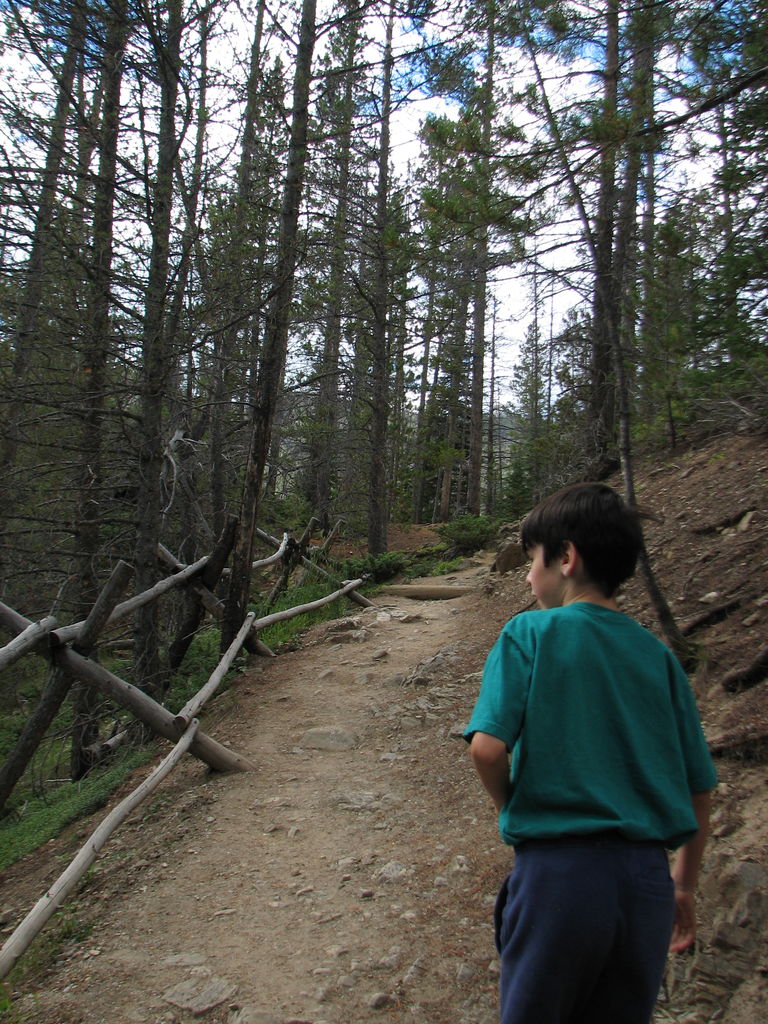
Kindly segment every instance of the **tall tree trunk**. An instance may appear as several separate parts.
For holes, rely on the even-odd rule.
[[[52,234],[61,170],[65,154],[68,121],[72,108],[74,81],[84,44],[86,24],[86,7],[82,0],[72,2],[66,45],[58,75],[56,103],[51,122],[40,189],[34,208],[34,220],[29,257],[24,271],[13,343],[12,380],[0,430],[0,476],[3,481],[4,494],[0,509],[0,538],[5,534],[5,525],[13,515],[19,500],[18,487],[13,472],[21,439],[20,423],[25,402],[31,353],[38,341],[37,335],[41,320],[41,310],[47,282],[46,257],[55,244]],[[5,573],[4,543],[0,539],[0,584]]]
[[[656,184],[654,140],[651,136],[644,146],[643,192],[645,199],[641,229],[642,247],[641,256],[640,287],[641,301],[638,330],[640,375],[639,380],[639,409],[642,422],[646,422],[653,414],[651,363],[656,357],[658,343],[660,339],[660,289],[657,285],[656,246]]]
[[[316,33],[316,0],[303,0],[293,93],[293,110],[288,155],[288,165],[284,185],[274,295],[270,306],[258,376],[252,420],[252,431],[246,469],[237,539],[235,546],[228,598],[222,628],[222,650],[226,649],[233,640],[246,616],[250,589],[251,569],[263,478],[271,437],[271,432],[286,353],[295,273],[300,207],[303,190],[307,152],[307,136],[312,60]]]
[[[75,546],[78,570],[76,619],[85,619],[100,590],[96,568],[101,552],[101,522],[103,515],[103,428],[107,386],[107,368],[110,346],[110,308],[114,209],[123,55],[128,36],[125,0],[118,0],[107,13],[107,35],[103,58],[103,93],[98,174],[94,184],[93,238],[88,305],[85,321],[86,339],[81,361],[82,397],[83,412],[80,426],[79,514],[75,524]],[[99,728],[94,714],[99,697],[92,688],[77,683],[74,690],[74,713],[70,762],[72,779],[80,779],[90,766],[85,751],[95,739]]]
[[[368,549],[371,554],[381,554],[387,550],[387,528],[388,512],[387,503],[386,454],[389,408],[389,361],[388,328],[389,266],[387,230],[389,222],[389,174],[392,86],[394,4],[390,3],[388,12],[384,55],[381,106],[381,123],[378,156],[378,177],[376,193],[375,246],[376,274],[372,305],[370,402],[371,406],[368,512]]]
[[[191,563],[196,560],[201,543],[209,550],[215,539],[213,531],[206,521],[197,498],[196,486],[198,473],[194,445],[202,438],[209,421],[210,409],[205,409],[202,414],[193,418],[191,396],[194,389],[194,360],[188,355],[186,369],[186,388],[182,386],[181,378],[185,369],[181,359],[175,359],[170,369],[174,376],[173,385],[169,390],[169,418],[173,425],[172,435],[165,452],[174,462],[172,492],[164,502],[166,516],[172,511],[182,534],[176,553],[182,562]],[[200,14],[199,27],[199,83],[197,91],[195,119],[196,132],[193,157],[187,181],[177,161],[175,170],[185,213],[180,252],[165,328],[168,337],[176,340],[175,351],[191,351],[194,342],[191,337],[183,337],[184,326],[183,317],[195,250],[199,234],[199,209],[203,187],[206,138],[209,126],[208,103],[208,42],[211,29],[208,8],[203,7]]]
[[[427,443],[427,422],[426,417],[431,345],[434,334],[434,315],[436,282],[433,274],[428,271],[427,285],[428,289],[428,306],[422,331],[422,356],[418,406],[416,422],[416,444],[413,492],[413,521],[420,524],[423,520],[424,506],[426,449]]]
[[[496,395],[496,305],[494,301],[490,350],[489,407],[488,411],[486,445],[487,449],[486,472],[486,510],[488,515],[493,516],[496,510],[496,502],[499,485],[498,475],[500,468],[496,464],[496,413],[495,409]]]
[[[451,517],[451,499],[457,479],[456,472],[460,442],[460,422],[462,418],[461,399],[461,384],[464,374],[463,360],[466,350],[466,340],[470,289],[469,285],[468,262],[464,261],[457,276],[455,312],[452,327],[453,334],[450,345],[442,349],[449,362],[442,367],[449,380],[446,391],[447,421],[443,444],[444,448],[438,522],[448,522]],[[456,503],[461,502],[458,483],[455,490]]]
[[[630,137],[628,143],[623,187],[619,207],[614,258],[615,288],[618,294],[615,324],[612,331],[613,345],[612,351],[619,409],[619,447],[626,500],[633,508],[637,504],[634,481],[631,429],[631,400],[622,324],[634,323],[634,284],[632,252],[635,238],[638,188],[644,146],[637,129],[653,121],[653,78],[655,47],[652,14],[639,8],[633,19],[630,35],[633,51],[632,105],[629,112]],[[644,544],[639,559],[639,568],[668,643],[688,671],[695,666],[694,650],[679,629],[663,592],[658,582]],[[631,315],[622,316],[622,306],[632,303]]]
[[[612,334],[618,322],[618,298],[613,269],[615,217],[617,197],[616,180],[616,144],[609,138],[601,150],[598,204],[594,230],[594,265],[595,279],[593,299],[591,358],[591,393],[589,407],[592,447],[593,475],[602,475],[614,437],[615,409],[615,383],[612,372]],[[616,124],[618,106],[619,42],[619,23],[618,0],[606,0],[606,55],[603,75],[604,89],[601,116],[609,127]]]
[[[473,325],[471,360],[471,384],[468,455],[467,512],[479,516],[481,509],[481,490],[484,434],[483,429],[484,371],[485,353],[485,323],[487,304],[487,265],[488,243],[487,232],[483,230],[483,237],[477,240],[475,248],[476,271],[474,286]]]
[[[475,271],[471,368],[470,425],[469,437],[468,468],[467,511],[478,516],[481,510],[481,488],[483,445],[483,415],[485,344],[485,326],[487,303],[488,254],[488,227],[484,220],[490,192],[490,154],[494,111],[495,29],[495,2],[490,0],[487,11],[488,22],[486,36],[485,73],[483,85],[480,93],[481,137],[482,156],[478,159],[477,172],[480,182],[480,222],[475,231],[473,258]]]
[[[387,469],[388,485],[388,507],[402,516],[403,481],[401,477],[405,466],[410,463],[410,417],[407,409],[406,384],[406,347],[408,343],[407,302],[407,274],[398,274],[399,288],[395,288],[389,327],[391,362],[393,368],[392,395],[389,417],[389,464]]]
[[[621,424],[620,454],[627,501],[631,504],[636,503],[629,424],[629,392],[619,334],[620,308],[613,285],[601,275],[600,268],[604,268],[608,257],[600,248],[608,243],[600,241],[590,222],[582,194],[563,143],[557,120],[551,108],[529,29],[524,22],[523,30],[544,106],[550,130],[567,179],[571,187],[577,207],[585,241],[595,268],[595,296],[600,292],[600,314],[602,321],[609,331],[608,337],[610,348],[607,357],[612,360],[618,390]],[[641,553],[640,567],[648,592],[668,642],[684,665],[691,666],[690,648],[680,633],[665,597],[653,574],[647,552],[644,547]],[[618,35],[617,0],[609,0],[608,15],[608,45],[606,69],[615,68],[618,75],[618,64],[616,58]],[[600,203],[603,214],[615,209],[615,174],[617,141],[605,143],[614,151],[607,164],[615,169],[610,176],[614,183],[609,189],[609,177],[601,177]],[[604,224],[599,216],[597,228],[604,229]],[[613,242],[611,242],[611,265],[613,265]],[[608,204],[607,197],[609,193],[614,196]],[[603,184],[608,192],[603,196]]]
[[[224,456],[224,439],[226,431],[226,410],[231,401],[232,363],[239,332],[243,330],[244,313],[242,298],[245,290],[245,280],[239,279],[233,289],[233,298],[228,311],[230,324],[217,333],[214,343],[213,362],[214,382],[212,392],[210,482],[213,528],[214,535],[221,536],[226,520],[227,461]],[[256,22],[251,46],[241,149],[237,172],[233,238],[235,246],[241,244],[247,232],[247,213],[262,146],[261,129],[262,125],[263,29],[265,14],[265,0],[259,0],[256,13]],[[256,277],[260,279],[264,256],[266,223],[260,241],[260,254]],[[236,270],[232,268],[238,278],[243,278],[242,259],[235,253],[232,262],[241,266]],[[258,342],[258,330],[253,330],[254,350]]]
[[[140,371],[140,413],[138,467],[137,532],[135,549],[136,591],[148,590],[157,580],[156,551],[161,529],[161,474],[163,459],[163,412],[166,387],[172,368],[171,340],[168,336],[165,320],[168,283],[174,172],[179,143],[175,123],[175,111],[179,82],[181,33],[183,25],[181,0],[168,0],[164,43],[156,36],[156,58],[161,90],[161,103],[156,174],[152,191],[151,252],[142,331],[142,361]],[[137,685],[155,696],[163,691],[163,682],[159,646],[158,611],[156,602],[146,606],[137,613],[135,625],[134,668]]]
[[[320,378],[309,447],[309,464],[305,489],[313,511],[324,522],[330,519],[334,473],[338,457],[338,439],[336,435],[339,408],[339,361],[342,337],[344,286],[349,260],[347,246],[349,231],[350,168],[353,132],[354,92],[355,75],[353,69],[359,42],[360,21],[356,17],[349,29],[344,62],[346,70],[339,122],[335,127],[339,140],[335,162],[338,168],[336,188],[337,200],[334,215],[327,291],[328,295],[323,333],[323,349],[319,367]]]
[[[68,119],[71,111],[76,70],[84,45],[86,21],[86,6],[79,0],[72,3],[67,42],[58,78],[57,99],[51,123],[40,193],[37,199],[30,253],[25,272],[14,339],[13,375],[17,385],[13,401],[5,414],[6,425],[0,461],[0,469],[7,486],[7,472],[14,464],[19,441],[18,418],[22,403],[19,396],[23,393],[23,383],[40,318],[41,306],[46,286],[46,251],[54,243],[51,237],[57,191],[65,150]]]

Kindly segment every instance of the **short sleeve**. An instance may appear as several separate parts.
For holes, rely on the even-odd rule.
[[[517,625],[518,620],[514,619],[505,627],[489,653],[483,671],[480,692],[463,738],[469,742],[475,732],[483,732],[502,740],[510,751],[514,748],[522,727],[530,684],[533,653],[531,635]]]
[[[675,659],[673,659],[671,684],[672,688],[672,698],[678,734],[685,762],[689,789],[691,793],[698,793],[710,790],[717,784],[717,774],[703,730],[697,705],[689,680]]]

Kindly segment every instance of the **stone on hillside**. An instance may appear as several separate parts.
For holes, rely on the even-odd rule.
[[[394,1000],[392,996],[386,993],[379,992],[371,995],[367,1000],[369,1008],[376,1009],[384,1008],[392,1004]]]
[[[199,1016],[208,1012],[225,1001],[232,999],[237,991],[237,985],[229,982],[225,979],[214,975],[191,977],[167,990],[162,997],[164,1001],[172,1004],[180,1009],[190,1011],[194,1016]]]
[[[194,953],[180,953],[169,956],[163,960],[164,964],[170,966],[192,967],[199,966],[205,963],[206,958],[202,954]]]
[[[238,1009],[231,1014],[227,1019],[227,1024],[283,1024],[284,1019],[267,1012],[261,1011],[246,1006]]]
[[[340,727],[330,726],[313,727],[305,732],[300,742],[300,748],[332,751],[345,751],[353,749],[359,742],[357,735],[350,731]]]
[[[392,881],[400,879],[411,873],[409,868],[405,865],[398,861],[394,860],[388,862],[375,872],[377,878],[387,881]]]
[[[411,674],[406,677],[403,686],[429,686],[438,678],[442,681],[451,676],[451,664],[456,658],[458,653],[457,644],[447,644],[434,655],[421,662]]]
[[[494,562],[491,567],[491,571],[503,574],[512,570],[518,568],[526,563],[527,557],[525,552],[520,544],[512,540],[508,540],[502,545],[497,554]]]

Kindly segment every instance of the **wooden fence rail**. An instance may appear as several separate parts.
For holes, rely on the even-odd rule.
[[[57,625],[56,617],[48,617],[35,623],[31,623],[0,651],[0,671],[8,667],[27,653],[35,649],[40,643]]]
[[[170,576],[160,581],[149,589],[119,604],[114,608],[103,626],[110,626],[132,615],[140,608],[158,599],[171,590],[185,583],[200,573],[208,563],[209,556],[206,556]],[[55,630],[55,639],[58,643],[65,644],[77,639],[80,632],[85,625],[85,620]]]
[[[236,656],[242,647],[255,619],[255,613],[250,613],[243,624],[216,668],[205,685],[187,704],[175,717],[176,726],[181,729],[186,729],[190,722],[219,687]]]
[[[45,655],[56,669],[51,686],[44,695],[36,712],[30,717],[11,756],[0,768],[0,807],[5,803],[75,679],[95,688],[126,709],[153,732],[174,742],[196,710],[187,709],[175,717],[146,693],[88,658],[102,630],[135,613],[141,607],[183,584],[192,591],[199,607],[219,618],[222,604],[205,583],[214,584],[224,566],[228,542],[224,534],[212,553],[185,567],[163,546],[158,546],[158,558],[176,571],[149,589],[118,604],[133,569],[126,563],[119,562],[85,620],[61,627],[52,616],[35,624],[0,602],[0,624],[16,636],[0,652],[0,669],[32,651]],[[309,611],[344,595],[367,607],[371,603],[356,591],[362,580],[356,580],[322,599],[256,620],[251,616],[241,630],[242,635],[225,656],[230,664],[243,643],[249,651],[273,655],[258,637],[259,630],[272,623]],[[192,745],[191,752],[216,771],[251,770],[251,763],[199,731]],[[172,644],[172,667],[177,667],[200,620],[200,612],[192,610],[178,639]],[[263,563],[270,564],[283,556],[288,544],[287,533],[281,542],[265,534],[261,535],[278,550]],[[211,684],[211,693],[217,688],[226,671],[228,664]],[[319,570],[323,578],[332,579],[329,574]]]

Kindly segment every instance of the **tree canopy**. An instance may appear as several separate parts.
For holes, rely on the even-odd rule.
[[[694,431],[765,425],[766,395],[766,17],[765,2],[572,3],[567,0],[334,4],[174,0],[162,8],[128,1],[50,0],[33,6],[11,0],[3,6],[0,154],[3,209],[0,290],[0,454],[3,484],[0,580],[3,598],[33,618],[57,607],[82,617],[118,558],[131,560],[144,587],[156,580],[159,541],[187,563],[211,548],[232,514],[240,521],[229,603],[232,634],[247,605],[254,530],[260,525],[299,526],[312,515],[367,537],[372,553],[385,551],[390,521],[444,521],[465,513],[518,517],[540,494],[569,479],[602,474],[637,442],[673,447]],[[162,690],[164,639],[151,611],[136,622],[135,678],[149,690]]]

